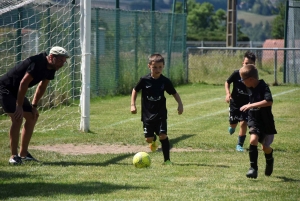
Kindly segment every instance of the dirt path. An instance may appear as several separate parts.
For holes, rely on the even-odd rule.
[[[63,144],[58,144],[56,145],[52,145],[34,146],[30,146],[30,149],[34,149],[38,150],[49,151],[57,152],[63,154],[81,155],[84,154],[111,154],[130,153],[135,153],[143,151],[144,152],[149,152],[150,150],[147,145],[142,146],[130,145],[113,145],[109,144],[105,145],[85,145]],[[202,151],[204,150],[198,149],[183,149],[173,148],[172,147],[171,152],[179,152],[198,151]],[[160,149],[159,147],[158,152]]]

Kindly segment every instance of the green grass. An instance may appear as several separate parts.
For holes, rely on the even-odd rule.
[[[0,133],[0,200],[167,200],[277,200],[299,200],[300,194],[299,184],[300,180],[300,150],[299,146],[300,140],[299,134],[300,88],[296,86],[271,86],[271,90],[274,97],[273,112],[278,133],[273,144],[275,160],[274,174],[270,177],[264,176],[264,157],[262,151],[259,151],[259,177],[255,180],[245,178],[249,165],[247,152],[240,153],[234,150],[237,138],[236,133],[231,136],[227,133],[228,123],[228,106],[225,102],[224,85],[191,84],[177,87],[184,104],[184,114],[178,115],[176,111],[176,102],[173,97],[167,95],[168,112],[168,131],[172,148],[193,149],[189,152],[171,152],[171,159],[174,163],[173,167],[161,165],[163,157],[161,152],[150,153],[152,164],[150,168],[142,169],[137,169],[131,164],[134,153],[73,155],[47,151],[42,151],[30,149],[31,154],[44,162],[39,163],[29,162],[20,166],[14,166],[8,165],[9,152],[9,141],[7,133]],[[78,146],[82,144],[99,145],[104,144],[133,146],[134,145],[147,145],[144,141],[140,116],[140,104],[138,104],[138,115],[130,115],[130,95],[93,99],[91,105],[90,133],[85,133],[67,128],[53,131],[35,133],[30,145],[50,145],[71,143]],[[250,143],[248,135],[245,147]],[[79,110],[76,106],[69,110]]]
[[[268,22],[271,24],[271,23],[277,15],[267,16],[260,15],[248,12],[242,11],[237,11],[237,19],[239,20],[243,19],[245,22],[249,22],[250,23],[254,26],[256,24],[258,24],[262,22],[264,25],[267,21]]]

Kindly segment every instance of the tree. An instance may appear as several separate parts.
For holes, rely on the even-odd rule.
[[[272,25],[272,29],[271,34],[274,39],[283,39],[284,37],[284,29],[285,13],[285,6],[283,2],[282,1],[279,5],[279,15],[273,20]]]

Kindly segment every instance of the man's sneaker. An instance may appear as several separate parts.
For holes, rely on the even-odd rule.
[[[16,155],[14,156],[13,157],[9,159],[9,164],[18,165],[22,164],[22,161],[20,157]]]
[[[173,163],[169,160],[168,160],[164,162],[163,165],[173,165]]]
[[[273,172],[274,158],[270,159],[269,159],[266,164],[265,173],[266,176],[271,176],[272,172]]]
[[[251,167],[250,166],[249,170],[246,175],[248,178],[252,178],[256,179],[258,175],[258,171]]]
[[[230,134],[231,135],[235,132],[235,128],[230,127],[229,126],[228,131]]]
[[[39,161],[33,157],[28,151],[27,154],[25,157],[21,157],[22,161]]]
[[[149,146],[152,152],[155,152],[157,150],[158,146],[157,142],[155,141],[151,141],[153,142],[149,144]]]
[[[244,150],[244,148],[242,146],[238,145],[236,147],[236,151],[243,152]]]

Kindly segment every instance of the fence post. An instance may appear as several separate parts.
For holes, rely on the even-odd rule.
[[[288,24],[287,26],[288,20],[289,4],[289,0],[286,1],[285,16],[284,31],[284,48],[287,48],[287,30]],[[284,60],[283,75],[283,83],[286,83],[286,79],[287,65],[286,50],[284,50]]]
[[[189,70],[189,48],[190,50],[189,46],[187,49],[186,47],[186,67],[185,71],[186,69],[185,75],[186,73],[185,82],[188,83],[188,78],[189,74],[188,76]]]
[[[115,28],[116,26],[115,31],[115,76],[116,88],[118,91],[119,83],[119,72],[120,50],[119,51],[120,43],[120,11],[119,0],[117,0],[116,3],[116,9]]]
[[[96,20],[96,40],[95,38],[96,44],[96,55],[95,59],[96,59],[95,63],[96,77],[96,93],[98,97],[100,94],[100,88],[99,84],[100,80],[100,59],[99,59],[101,54],[100,51],[99,45],[103,45],[101,44],[100,43],[100,35],[99,20]],[[99,12],[99,8],[96,8],[96,19],[100,19]]]
[[[274,81],[275,79],[274,84],[277,85],[278,85],[277,78],[277,55],[278,51],[277,53],[278,48],[274,48],[274,55],[275,53],[274,58]]]
[[[155,31],[156,27],[155,22],[156,24],[155,20],[156,22],[155,11],[155,0],[152,0],[151,3],[151,54],[154,54],[156,50],[155,44],[156,45]]]

